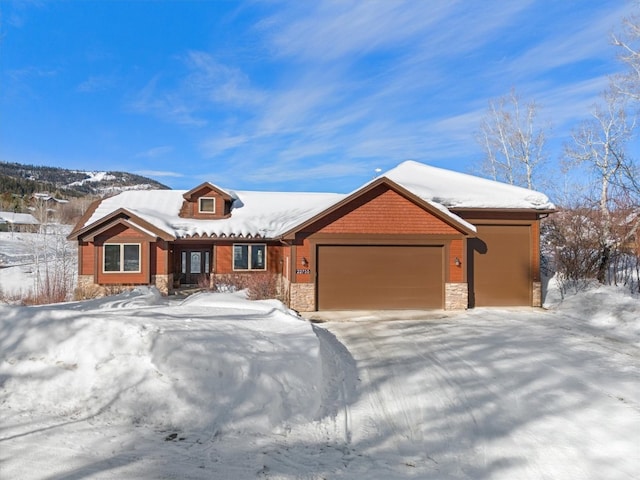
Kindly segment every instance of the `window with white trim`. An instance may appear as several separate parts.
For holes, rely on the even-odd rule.
[[[266,270],[266,244],[233,244],[233,270]]]
[[[199,213],[215,213],[216,205],[216,199],[212,197],[200,197],[198,201]]]
[[[132,273],[141,271],[141,244],[124,243],[120,244],[104,244],[103,269],[104,272],[123,272]]]

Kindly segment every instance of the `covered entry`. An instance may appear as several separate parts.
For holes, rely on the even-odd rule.
[[[208,278],[211,272],[212,258],[212,248],[192,246],[194,247],[186,247],[182,248],[177,251],[177,262],[176,269],[179,273],[179,278],[180,284],[189,285],[194,285],[200,283],[204,279]]]
[[[444,288],[444,247],[440,245],[431,246],[417,245],[318,245],[317,250],[317,310],[401,309],[443,308]]]

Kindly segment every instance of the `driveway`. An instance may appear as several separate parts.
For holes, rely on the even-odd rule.
[[[350,358],[356,381],[344,375],[344,407],[335,420],[351,450],[367,457],[375,466],[367,471],[377,479],[407,469],[407,474],[425,478],[504,478],[631,479],[640,471],[640,360],[638,347],[581,330],[573,318],[537,309],[479,309],[466,312],[322,312],[311,316],[311,320],[327,322],[315,326],[332,335],[345,349],[340,358]]]

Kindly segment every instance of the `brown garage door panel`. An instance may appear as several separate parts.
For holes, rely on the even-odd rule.
[[[318,276],[318,306],[319,310],[443,308],[443,289],[444,255],[442,246],[391,246],[327,245],[318,247],[317,254]]]
[[[525,225],[478,225],[478,233],[479,247],[474,250],[473,287],[475,295],[475,306],[520,306],[531,305],[531,269],[530,260],[531,254],[530,227]],[[469,242],[470,247],[475,244]]]

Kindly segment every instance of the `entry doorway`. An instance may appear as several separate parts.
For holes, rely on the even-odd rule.
[[[191,249],[181,251],[180,256],[180,284],[195,285],[202,281],[203,278],[208,280],[211,270],[211,250],[207,249]]]

